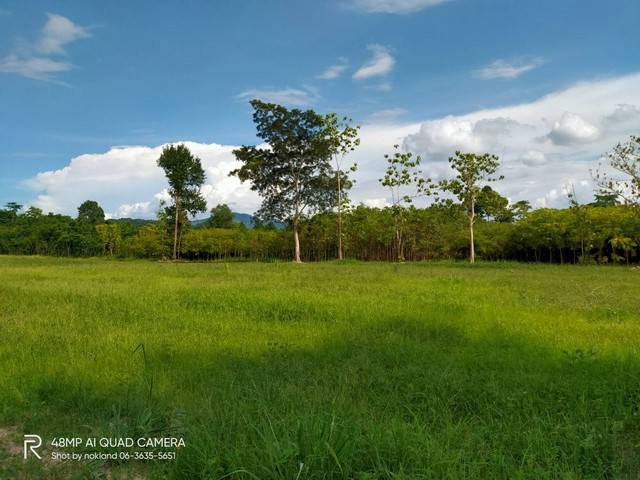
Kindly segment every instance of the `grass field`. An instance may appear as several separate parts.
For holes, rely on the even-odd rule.
[[[297,265],[285,263],[174,263],[0,256],[0,478],[160,478],[343,479],[486,478],[527,479],[640,478],[640,269],[510,264],[418,263],[399,264],[335,262]],[[50,442],[58,438],[182,438],[185,447],[163,449],[176,459],[54,460],[54,452],[121,451],[125,448],[53,447]],[[22,443],[25,433],[42,436],[41,459],[23,459]]]

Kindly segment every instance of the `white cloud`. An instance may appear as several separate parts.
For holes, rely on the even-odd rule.
[[[253,89],[247,90],[237,95],[238,99],[244,100],[259,99],[265,102],[291,106],[308,106],[314,104],[318,99],[317,93],[308,89],[304,90],[287,88],[282,90],[258,89]]]
[[[341,58],[339,64],[336,64],[329,67],[320,75],[318,77],[319,79],[328,80],[332,80],[337,78],[341,76],[348,67],[349,69],[348,60],[345,58]]]
[[[60,15],[48,14],[48,19],[37,41],[33,45],[23,41],[20,50],[11,53],[0,61],[0,72],[15,73],[29,78],[67,85],[57,79],[54,74],[70,70],[73,66],[72,62],[51,58],[54,56],[66,56],[67,52],[64,47],[75,40],[92,37],[89,28],[76,25],[68,19]]]
[[[78,206],[87,199],[96,200],[111,217],[124,217],[129,216],[150,218],[154,216],[161,200],[167,200],[166,179],[162,170],[156,163],[162,151],[163,145],[151,148],[139,146],[118,147],[101,154],[86,154],[72,159],[68,165],[60,170],[43,172],[25,183],[38,194],[37,199],[29,203],[48,212],[63,213],[75,216]],[[234,211],[252,213],[258,208],[260,201],[248,184],[241,184],[237,178],[227,176],[230,171],[240,166],[230,151],[238,147],[184,142],[193,154],[201,159],[207,178],[202,190],[209,208],[219,203],[227,203]]]
[[[358,11],[374,13],[406,13],[413,12],[444,3],[450,0],[349,0],[344,4],[348,8]]]
[[[478,76],[484,79],[494,79],[498,78],[507,79],[513,79],[544,64],[544,60],[540,58],[533,58],[535,59],[507,61],[499,59],[494,61],[488,65],[479,69],[475,72]]]
[[[488,150],[495,146],[503,136],[509,136],[513,131],[524,127],[512,119],[502,117],[492,118],[485,118],[475,121],[461,117],[448,116],[442,119],[429,121],[422,124],[418,133],[407,136],[404,142],[405,148],[426,153],[430,155],[451,155],[455,150],[479,152]]]
[[[547,160],[545,154],[541,151],[529,149],[524,152],[520,157],[520,161],[524,164],[528,166],[534,167],[544,165]]]
[[[388,48],[377,44],[369,45],[368,49],[373,53],[373,57],[369,60],[353,74],[352,79],[360,80],[380,76],[386,76],[394,68],[395,60],[390,53]]]
[[[446,159],[458,150],[480,153],[488,152],[496,154],[501,158],[501,174],[505,174],[505,180],[494,185],[502,194],[517,201],[523,199],[547,206],[565,206],[568,199],[562,193],[562,186],[568,181],[579,187],[580,201],[589,202],[593,196],[589,170],[597,167],[602,154],[612,149],[617,143],[626,141],[630,134],[637,133],[637,113],[640,95],[640,72],[622,77],[581,83],[541,98],[533,102],[426,121],[421,124],[401,142],[405,147],[423,156],[423,171],[434,177],[446,173]],[[582,182],[589,182],[586,188]]]
[[[26,77],[41,80],[45,80],[54,81],[53,74],[66,71],[72,68],[72,64],[66,61],[58,61],[47,58],[39,57],[25,57],[21,58],[14,54],[10,54],[0,62],[0,71],[11,73],[16,73]]]
[[[597,140],[601,135],[601,130],[596,126],[588,122],[578,114],[568,112],[564,112],[561,118],[555,121],[551,131],[547,134],[547,138],[553,143],[557,145],[572,145],[588,143]]]
[[[406,109],[402,108],[391,108],[382,110],[369,115],[365,119],[365,123],[370,124],[389,124],[395,122],[400,117],[407,113]]]
[[[580,202],[589,202],[594,197],[589,170],[597,167],[602,154],[612,149],[617,143],[627,141],[630,134],[638,134],[637,111],[640,106],[640,73],[621,77],[581,83],[528,103],[411,123],[392,122],[393,109],[388,121],[364,123],[358,133],[362,144],[345,160],[350,164],[357,161],[358,169],[352,176],[357,182],[350,194],[354,204],[384,205],[390,193],[378,183],[386,168],[384,154],[393,153],[393,144],[403,145],[422,157],[421,170],[435,180],[451,174],[446,159],[457,150],[498,154],[505,180],[495,183],[494,188],[513,201],[528,200],[539,206],[562,207],[567,205],[566,184],[572,184]],[[61,170],[41,173],[28,182],[37,198],[30,203],[44,210],[76,215],[76,209],[86,199],[95,199],[110,215],[152,217],[167,187],[163,171],[155,165],[163,147],[116,147],[105,153],[83,155],[73,159]],[[226,202],[234,211],[252,213],[260,206],[260,199],[249,185],[227,175],[229,171],[239,166],[231,152],[235,147],[212,144],[186,143],[187,147],[200,158],[207,175],[206,184],[202,190],[210,207]],[[568,144],[550,142],[536,142],[536,138],[547,138],[557,121],[556,133],[583,135],[584,141]],[[573,112],[581,121],[569,121],[566,112]],[[596,128],[599,134],[592,137],[585,125]],[[425,205],[430,200],[420,199],[416,205]]]
[[[37,49],[44,54],[52,54],[65,55],[66,53],[63,47],[69,43],[82,38],[88,38],[92,36],[88,28],[76,25],[68,19],[60,15],[52,14],[48,14],[48,20],[42,32],[41,37],[37,45]]]
[[[640,108],[634,105],[626,104],[620,104],[616,107],[615,111],[605,117],[605,120],[610,124],[616,125],[617,124],[627,124],[633,122],[637,123],[640,118]]]

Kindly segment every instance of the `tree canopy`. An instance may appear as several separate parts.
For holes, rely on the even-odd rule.
[[[205,175],[199,158],[194,156],[184,144],[176,145],[169,145],[164,147],[161,155],[157,161],[158,166],[164,169],[169,185],[169,193],[173,201],[173,222],[174,226],[173,239],[173,260],[179,257],[179,233],[181,225],[181,219],[185,212],[193,215],[206,210],[206,202],[199,190],[204,183]]]
[[[326,210],[334,205],[337,196],[333,181],[334,177],[330,161],[334,145],[327,139],[325,118],[312,110],[288,109],[281,106],[252,99],[251,104],[254,109],[253,119],[256,126],[258,136],[268,144],[269,148],[259,148],[255,146],[244,146],[232,152],[243,165],[229,174],[237,176],[241,181],[250,181],[252,190],[257,191],[263,199],[257,214],[259,218],[291,223],[293,227],[295,248],[295,261],[300,263],[299,225],[303,215]]]

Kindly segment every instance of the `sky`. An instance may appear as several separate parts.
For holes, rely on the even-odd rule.
[[[591,176],[616,144],[640,133],[640,2],[636,0],[308,0],[95,0],[43,0],[36,2],[2,0],[0,12],[0,208],[10,201],[76,217],[78,206],[86,200],[97,200],[109,217],[153,218],[161,200],[168,199],[166,178],[156,163],[164,145],[183,143],[201,160],[208,177],[202,191],[210,208],[225,202],[236,212],[253,214],[260,206],[260,197],[228,173],[239,165],[231,151],[239,146],[259,144],[248,100],[255,98],[285,106],[350,117],[360,128],[361,144],[345,161],[359,164],[350,196],[354,203],[382,207],[390,203],[391,193],[378,182],[387,167],[384,155],[394,153],[394,144],[421,157],[422,174],[436,180],[452,177],[447,160],[456,151],[498,154],[504,179],[491,185],[511,201],[528,200],[535,207],[563,208],[568,204],[567,189],[574,191],[580,203],[593,201],[594,186]]]

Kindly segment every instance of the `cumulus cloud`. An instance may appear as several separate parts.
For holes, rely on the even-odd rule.
[[[514,79],[527,72],[535,69],[544,64],[544,60],[542,58],[527,59],[522,59],[510,61],[499,59],[475,71],[476,75],[484,79]]]
[[[493,186],[503,195],[515,201],[527,199],[538,206],[563,207],[567,205],[566,184],[572,184],[580,202],[589,202],[594,197],[589,170],[597,167],[602,154],[637,133],[637,100],[640,96],[640,73],[616,78],[581,83],[541,98],[533,102],[410,123],[395,122],[392,116],[402,110],[390,110],[386,121],[365,122],[359,132],[361,145],[348,156],[347,163],[358,162],[358,169],[352,176],[357,182],[350,194],[354,204],[384,205],[389,193],[378,181],[384,174],[386,166],[383,154],[393,154],[393,144],[402,145],[423,158],[421,168],[426,176],[437,179],[451,175],[446,159],[457,150],[497,154],[501,160],[501,172],[506,178]],[[81,155],[60,170],[41,173],[28,182],[37,198],[30,203],[45,210],[75,215],[77,207],[87,199],[94,199],[112,216],[153,217],[161,198],[165,198],[167,185],[162,170],[155,165],[163,146],[151,147],[118,147],[105,153]],[[236,147],[186,142],[187,147],[200,158],[207,175],[206,185],[202,189],[210,207],[226,202],[236,212],[254,213],[260,205],[260,199],[248,186],[227,175],[229,171],[239,166],[231,152]],[[590,125],[600,133],[596,136],[584,135],[589,129],[573,129],[574,139],[577,131],[586,140],[568,145],[551,141],[547,137],[558,123],[556,134],[571,132],[567,111],[583,120],[572,125]],[[429,199],[420,199],[416,205],[428,204]],[[535,142],[536,138],[545,138],[545,142]]]
[[[423,170],[434,176],[446,174],[446,159],[456,150],[480,153],[488,152],[496,154],[501,158],[501,172],[507,178],[495,186],[502,194],[515,200],[525,199],[543,206],[565,206],[568,199],[562,193],[562,186],[568,181],[576,186],[583,201],[589,202],[593,195],[592,185],[584,186],[582,182],[590,182],[589,170],[597,167],[602,154],[637,131],[638,107],[632,102],[640,96],[640,73],[598,81],[583,82],[528,103],[429,120],[420,124],[400,142],[405,148],[423,156]]]
[[[287,88],[282,90],[266,89],[249,89],[237,95],[237,99],[244,100],[259,99],[265,102],[296,107],[297,106],[308,106],[314,104],[319,98],[316,92],[309,89],[305,90]]]
[[[601,135],[601,130],[596,126],[588,122],[578,114],[568,112],[564,112],[561,118],[555,121],[551,130],[546,136],[553,143],[557,145],[574,145],[592,142],[598,139]]]
[[[438,5],[450,0],[350,0],[345,3],[346,8],[358,11],[370,13],[406,13],[413,12]]]
[[[129,217],[152,218],[162,200],[168,200],[167,185],[163,170],[155,164],[162,152],[163,145],[153,147],[134,146],[113,148],[105,153],[82,155],[72,159],[69,164],[60,170],[43,172],[26,182],[27,186],[37,193],[37,199],[30,203],[46,211],[75,215],[77,207],[87,199],[96,200],[112,218]],[[240,166],[231,152],[238,147],[190,142],[184,142],[191,152],[200,158],[207,176],[205,184],[201,190],[210,208],[219,203],[227,203],[234,211],[252,213],[258,208],[260,201],[248,184],[241,184],[237,178],[228,176],[228,172]]]
[[[476,121],[461,117],[448,116],[444,118],[426,122],[421,125],[420,131],[415,134],[407,136],[404,142],[405,148],[425,153],[431,155],[452,154],[457,150],[468,152],[483,152],[495,146],[503,136],[509,136],[511,132],[522,126],[513,119],[501,117],[495,118],[483,118]]]
[[[373,57],[369,60],[353,74],[352,78],[358,80],[366,79],[379,76],[386,76],[394,68],[395,61],[388,48],[377,44],[369,45],[368,49],[373,53]]]
[[[12,52],[0,61],[0,71],[17,74],[34,79],[48,81],[54,83],[65,84],[56,78],[55,74],[69,70],[74,66],[70,61],[51,58],[57,56],[68,56],[64,47],[70,43],[79,39],[88,38],[92,36],[89,28],[76,25],[64,16],[53,14],[47,14],[48,19],[41,32],[38,40],[32,43],[22,42],[20,50]]]
[[[635,122],[637,123],[640,118],[640,110],[637,106],[630,104],[619,104],[613,112],[605,117],[607,123],[616,125],[619,124],[626,124],[630,123]]]

